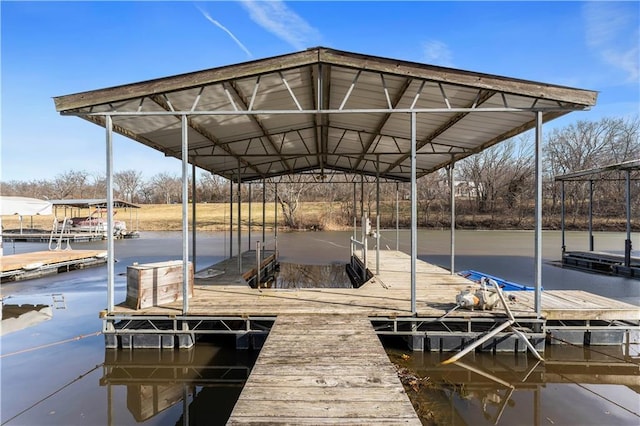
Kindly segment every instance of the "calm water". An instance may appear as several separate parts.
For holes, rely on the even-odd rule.
[[[257,355],[253,352],[235,351],[229,341],[214,341],[200,344],[192,351],[105,351],[98,313],[106,304],[106,267],[99,267],[32,280],[2,285],[3,304],[52,304],[53,318],[32,317],[32,326],[1,336],[1,422],[12,425],[127,425],[224,424]],[[416,374],[411,397],[426,423],[451,424],[514,424],[615,425],[640,423],[640,357],[636,347],[581,348],[552,346],[545,351],[546,364],[540,364],[522,354],[495,356],[471,354],[463,358],[464,366],[456,364],[443,369],[437,365],[443,355],[411,353],[393,341],[388,341],[388,351],[393,361],[409,368]],[[533,284],[533,232],[459,231],[456,235],[456,270],[474,269],[524,284]],[[560,258],[560,233],[544,233],[543,285],[548,289],[580,289],[640,305],[640,281],[557,268],[551,262]],[[349,232],[281,233],[277,239],[282,263],[325,264],[347,261]],[[146,263],[180,258],[181,248],[180,233],[144,233],[140,239],[116,241],[116,302],[124,300],[126,278],[122,275],[133,262]],[[419,232],[419,258],[449,267],[449,233],[442,231]],[[197,268],[205,268],[229,255],[228,233],[209,233],[198,237]],[[622,251],[624,233],[597,233],[595,240],[595,250]],[[5,243],[5,254],[47,249],[45,244]],[[568,233],[567,249],[587,249],[585,233]],[[396,249],[396,231],[382,233],[381,246]],[[105,248],[105,242],[76,244],[75,248]],[[400,250],[408,250],[407,232],[400,233]],[[638,233],[633,235],[633,246],[640,247]],[[252,234],[252,247],[261,233]]]

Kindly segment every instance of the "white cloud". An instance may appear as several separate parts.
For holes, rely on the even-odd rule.
[[[249,13],[250,18],[259,25],[265,29],[291,45],[298,50],[303,50],[311,46],[321,38],[319,32],[302,18],[286,6],[285,3],[279,0],[267,1],[261,1],[248,0],[240,2]]]
[[[212,18],[207,12],[196,6],[205,18],[219,28],[226,32],[242,50],[246,53],[249,58],[253,57],[252,53],[248,50],[240,40],[227,28],[218,21]]]
[[[583,8],[583,14],[586,26],[586,38],[587,46],[593,50],[603,61],[625,72],[629,81],[634,82],[638,81],[640,74],[639,69],[640,63],[639,37],[640,33],[637,21],[638,16],[637,12],[628,8],[638,7],[631,3],[593,2],[587,2]]]
[[[423,43],[423,50],[425,58],[425,62],[435,65],[437,65],[449,67],[453,67],[453,57],[452,53],[447,44],[443,42],[436,40],[429,40]]]

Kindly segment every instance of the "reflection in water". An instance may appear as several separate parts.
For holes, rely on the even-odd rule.
[[[50,320],[53,316],[52,306],[44,304],[3,304],[1,317],[0,336],[30,327],[45,321]]]
[[[426,423],[453,425],[480,424],[638,424],[640,417],[640,358],[627,355],[621,347],[586,348],[556,345],[547,347],[544,363],[522,354],[506,355],[470,354],[463,361],[448,365],[439,364],[451,354],[443,353],[407,353],[397,349],[388,349],[389,356],[400,368],[406,389],[419,415]],[[583,403],[586,398],[590,404]]]
[[[353,287],[346,271],[346,264],[337,263],[322,265],[307,265],[281,262],[279,265],[279,272],[276,274],[274,288],[284,289],[305,288],[351,288]]]
[[[250,352],[238,353],[227,348],[200,342],[189,350],[137,350],[133,351],[113,350],[106,350],[102,377],[99,384],[107,387],[108,405],[108,425],[119,424],[114,416],[121,409],[115,401],[113,387],[126,386],[126,407],[136,421],[140,423],[147,422],[172,407],[178,408],[179,416],[172,421],[176,424],[225,424],[241,391],[255,361],[255,354]]]

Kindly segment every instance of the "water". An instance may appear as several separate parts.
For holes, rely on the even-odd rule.
[[[2,285],[3,304],[53,304],[53,294],[64,296],[64,309],[52,308],[52,318],[1,337],[1,422],[12,425],[102,425],[224,424],[255,359],[255,352],[236,351],[228,339],[199,343],[193,351],[137,351],[133,353],[105,351],[98,314],[106,305],[106,266]],[[549,347],[544,356],[550,361],[543,365],[522,354],[493,356],[471,354],[462,359],[474,371],[455,365],[443,369],[437,365],[447,354],[411,353],[394,341],[387,341],[390,358],[416,374],[415,390],[409,392],[425,423],[452,424],[638,424],[640,420],[640,356],[636,350],[622,347],[595,348]],[[502,231],[459,231],[456,235],[456,270],[474,269],[524,284],[533,285],[533,232]],[[543,283],[546,289],[580,289],[640,305],[640,281],[557,268],[552,262],[560,258],[560,238],[558,232],[544,232]],[[311,232],[307,233],[281,233],[277,238],[281,262],[315,265],[347,262],[350,232]],[[140,239],[116,241],[116,302],[124,300],[126,289],[126,267],[134,262],[144,263],[179,259],[183,248],[179,232],[143,232]],[[444,231],[420,231],[418,241],[419,258],[449,267],[449,233]],[[197,268],[205,268],[229,255],[228,233],[209,233],[197,236]],[[622,251],[624,233],[597,233],[596,250]],[[5,254],[47,249],[45,244],[19,243],[5,245]],[[568,250],[587,249],[586,233],[567,233]],[[396,249],[396,231],[384,231],[380,246]],[[75,244],[75,248],[106,248],[106,242]],[[408,251],[408,231],[400,234],[400,249]],[[640,247],[637,234],[633,234],[633,246]],[[251,244],[255,246],[255,232]]]

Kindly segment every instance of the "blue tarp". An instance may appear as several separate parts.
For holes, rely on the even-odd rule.
[[[458,274],[473,281],[480,282],[481,278],[484,277],[494,280],[500,287],[502,289],[506,291],[533,291],[536,289],[533,287],[511,282],[491,275],[473,270],[467,270],[458,272]]]

